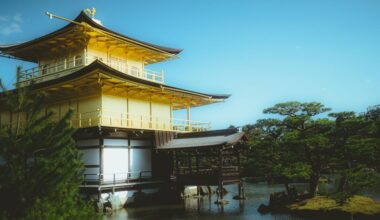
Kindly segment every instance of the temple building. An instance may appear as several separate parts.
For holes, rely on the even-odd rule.
[[[177,59],[181,50],[157,45],[132,38],[108,29],[91,15],[82,12],[73,20],[63,19],[69,21],[67,25],[51,33],[23,43],[0,46],[0,52],[9,56],[34,63],[35,67],[22,71],[17,86],[21,87],[33,84],[33,90],[48,93],[47,111],[52,111],[58,119],[71,109],[75,112],[70,124],[77,129],[75,137],[77,147],[83,154],[83,160],[86,168],[81,191],[95,193],[100,197],[107,192],[126,192],[131,190],[157,187],[161,184],[169,184],[168,181],[184,181],[182,185],[196,185],[241,183],[239,168],[235,169],[224,178],[222,172],[230,169],[222,159],[226,152],[239,156],[239,143],[245,139],[244,134],[234,129],[211,131],[211,123],[192,120],[190,112],[191,108],[222,102],[230,95],[204,93],[166,85],[164,71],[154,71],[146,68],[151,64]],[[12,110],[2,108],[0,104],[0,120],[1,126],[13,127],[15,123]],[[217,166],[202,170],[201,156],[215,156]],[[175,118],[173,113],[180,110],[185,111],[187,117],[182,119]],[[202,180],[202,174],[209,177]],[[49,14],[51,18],[60,17]]]

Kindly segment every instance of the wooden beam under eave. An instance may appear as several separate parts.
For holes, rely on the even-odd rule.
[[[73,88],[74,86],[75,85],[67,84],[65,85],[60,86],[63,88]]]
[[[154,95],[154,92],[152,90],[148,91],[146,91],[146,90],[142,92],[140,96],[142,99],[152,98],[152,95]]]
[[[140,93],[140,92],[144,90],[145,89],[138,88],[140,89],[133,89],[128,91],[128,93],[130,97],[135,96],[135,95]]]

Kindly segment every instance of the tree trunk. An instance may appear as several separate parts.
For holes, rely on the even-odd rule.
[[[290,191],[289,184],[290,183],[286,182],[284,183],[287,194],[288,195],[290,195]]]
[[[346,174],[341,174],[341,178],[338,185],[337,192],[344,192],[346,185],[347,181],[347,177]]]
[[[318,184],[320,176],[320,172],[319,171],[315,172],[313,171],[310,178],[309,187],[310,189],[309,193],[311,197],[315,197],[317,194],[318,188]]]

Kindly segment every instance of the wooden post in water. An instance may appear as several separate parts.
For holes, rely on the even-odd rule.
[[[218,192],[216,204],[220,204],[222,205],[226,202],[223,199],[223,160],[222,149],[219,149],[218,154],[218,173],[219,171],[218,180]]]
[[[188,160],[189,166],[188,164],[189,170],[189,172],[192,173],[192,156],[190,151],[188,154]]]
[[[176,175],[178,179],[179,171],[179,157],[177,153],[175,156],[175,157]]]
[[[199,169],[199,152],[197,151],[195,152],[196,166],[196,172],[198,176],[200,176]],[[200,187],[201,186],[197,185],[197,194],[199,200],[200,197]]]
[[[198,175],[199,173],[199,154],[197,151],[195,156],[196,156],[195,160],[196,158],[196,171]]]
[[[238,192],[238,199],[245,199],[244,192],[244,187],[241,179],[241,175],[240,162],[241,161],[240,158],[240,152],[241,151],[237,150],[237,156],[236,154],[237,158],[238,172],[239,177]]]

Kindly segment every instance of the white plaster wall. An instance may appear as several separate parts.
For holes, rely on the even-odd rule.
[[[153,128],[158,129],[170,129],[170,104],[166,103],[162,103],[152,102],[152,120]]]
[[[151,156],[151,149],[131,149],[131,172],[133,172],[135,173],[132,173],[132,177],[136,177],[135,178],[139,177],[139,172],[144,171],[151,171],[152,169]],[[151,173],[150,172],[148,173],[143,173],[142,176],[145,177],[151,177]]]
[[[126,179],[128,170],[128,148],[104,148],[103,151],[103,167],[104,179],[107,180],[113,180],[113,174],[115,173],[116,175],[116,179],[119,180]]]
[[[149,128],[149,125],[150,105],[148,101],[130,98],[129,97],[128,103],[129,101],[129,117],[131,121],[131,126],[135,128]]]
[[[79,152],[82,153],[82,160],[84,163],[84,165],[96,165],[100,166],[99,155],[99,151],[98,147],[93,149],[79,149]],[[99,146],[99,139],[86,139],[82,140],[77,140],[75,144],[79,147],[98,146]],[[100,169],[99,167],[95,167],[93,168],[85,168],[84,174],[94,174],[92,175],[86,175],[85,179],[98,179],[97,173],[98,174],[100,173]]]

